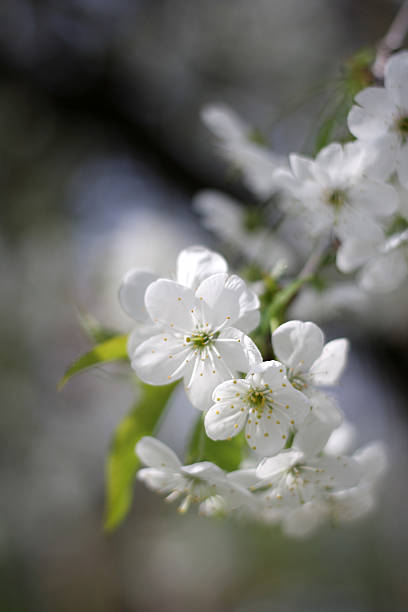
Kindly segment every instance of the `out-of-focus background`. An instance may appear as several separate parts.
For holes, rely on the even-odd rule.
[[[1,333],[0,610],[6,612],[110,612],[203,610],[245,612],[341,612],[402,611],[408,609],[407,430],[407,302],[402,291],[388,303],[379,301],[374,324],[367,317],[342,316],[324,326],[329,337],[345,334],[353,341],[350,362],[337,393],[345,414],[358,426],[358,444],[380,437],[389,445],[391,464],[377,511],[367,520],[337,529],[326,527],[305,543],[287,540],[277,530],[197,518],[193,513],[183,518],[136,482],[134,508],[123,526],[113,536],[103,534],[104,461],[113,429],[132,404],[134,390],[128,377],[103,369],[78,377],[57,395],[56,384],[67,364],[89,346],[77,323],[76,308],[84,308],[109,325],[128,332],[132,323],[118,309],[117,290],[124,271],[136,265],[170,274],[179,248],[199,242],[218,247],[213,237],[202,229],[191,207],[192,194],[204,187],[221,188],[234,196],[249,197],[214,151],[214,141],[199,121],[200,106],[215,101],[227,103],[268,136],[270,146],[282,153],[301,149],[320,111],[318,94],[335,78],[341,62],[364,46],[375,44],[387,29],[400,4],[389,0],[208,0],[202,3],[183,0],[2,0],[0,7],[0,167],[1,205],[0,260],[1,278],[0,327]],[[192,410],[180,394],[175,412],[178,423],[165,423],[163,436],[180,452]]]

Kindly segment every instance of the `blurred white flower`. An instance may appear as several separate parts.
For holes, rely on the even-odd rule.
[[[206,461],[183,466],[174,452],[162,442],[153,437],[145,436],[136,444],[135,452],[147,467],[139,470],[137,476],[150,489],[166,495],[165,501],[170,502],[183,498],[177,510],[181,513],[186,513],[191,503],[200,503],[200,513],[210,515],[228,512],[241,506],[252,504],[251,495],[247,490],[231,481],[227,480],[225,472],[216,465]]]
[[[201,216],[201,221],[204,227],[212,232],[239,253],[244,255],[249,261],[257,263],[264,271],[277,271],[280,267],[287,271],[293,270],[295,259],[293,253],[287,244],[271,231],[264,227],[265,222],[262,218],[262,212],[260,208],[250,210],[233,198],[217,191],[211,190],[200,191],[194,198],[193,205],[195,209]]]
[[[372,157],[370,151],[359,142],[352,142],[343,146],[337,143],[331,144],[320,151],[315,160],[293,154],[290,157],[290,169],[277,171],[275,175],[284,191],[297,200],[308,216],[309,231],[315,235],[325,234],[331,231],[344,243],[352,237],[368,236],[376,229],[378,221],[388,217],[396,210],[398,203],[398,194],[392,186],[381,181],[368,178],[366,172]]]
[[[381,153],[379,157],[382,165],[377,168],[378,174],[386,178],[396,169],[401,184],[408,188],[408,52],[404,51],[392,56],[388,61],[385,67],[384,87],[370,87],[363,90],[354,98],[357,104],[352,107],[348,117],[348,125],[352,134],[361,141],[369,144],[371,148],[375,148]]]
[[[201,116],[203,122],[219,140],[219,147],[224,158],[236,166],[242,173],[243,180],[247,187],[262,199],[269,198],[279,187],[274,178],[274,171],[280,167],[287,167],[286,158],[271,151],[257,143],[257,136],[255,131],[248,125],[228,106],[219,104],[207,105],[202,109]]]
[[[350,314],[364,314],[369,306],[367,295],[364,291],[354,283],[334,282],[329,286],[321,289],[311,286],[307,286],[303,287],[292,304],[288,307],[288,319],[314,320],[318,322],[322,322],[333,319],[345,313]]]
[[[213,394],[214,405],[209,409],[205,417],[205,426],[207,435],[212,439],[216,440],[227,439],[236,435],[245,427],[245,437],[250,447],[260,455],[273,455],[284,447],[288,440],[291,432],[302,423],[309,411],[309,402],[303,394],[293,388],[286,377],[284,366],[275,360],[258,364],[249,372],[245,379],[228,380],[216,387]]]
[[[153,323],[157,324],[156,333],[139,345],[131,356],[131,364],[142,381],[154,385],[163,385],[184,377],[186,391],[192,404],[201,410],[211,406],[211,398],[214,388],[223,381],[234,377],[239,372],[247,372],[252,365],[262,360],[255,343],[242,330],[251,331],[258,323],[257,311],[258,299],[238,276],[221,273],[206,278],[199,286],[196,292],[188,287],[166,279],[159,279],[148,286],[144,299],[146,309]]]

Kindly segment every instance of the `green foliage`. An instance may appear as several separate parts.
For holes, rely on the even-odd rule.
[[[97,345],[91,350],[80,357],[69,366],[63,377],[58,384],[58,391],[62,388],[70,378],[79,373],[99,365],[110,362],[120,360],[127,360],[127,335],[120,335],[109,339]]]
[[[192,463],[202,461],[210,461],[227,471],[232,471],[238,469],[240,465],[245,451],[247,447],[245,441],[243,433],[239,434],[231,439],[222,441],[213,441],[206,435],[204,427],[203,419],[201,416],[194,427],[186,458],[186,463]]]
[[[141,462],[135,454],[135,444],[144,436],[153,434],[165,409],[171,394],[178,383],[155,387],[140,383],[141,396],[128,415],[118,425],[113,437],[106,465],[106,491],[105,530],[113,531],[123,520],[129,511],[132,501],[134,479]]]
[[[287,308],[298,292],[303,285],[311,280],[311,277],[305,277],[296,279],[284,288],[276,292],[273,298],[265,312],[261,324],[262,332],[267,333],[269,327],[272,332],[285,321],[285,313]]]

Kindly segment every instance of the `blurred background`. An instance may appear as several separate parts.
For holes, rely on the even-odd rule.
[[[243,612],[338,612],[403,611],[408,609],[407,556],[408,534],[406,473],[408,468],[406,383],[408,328],[406,290],[388,302],[377,301],[374,319],[343,313],[323,326],[329,338],[344,334],[352,340],[351,360],[337,392],[344,412],[358,426],[358,444],[380,437],[389,445],[391,464],[377,512],[364,521],[337,529],[326,527],[305,543],[285,539],[277,530],[196,518],[195,513],[182,517],[137,483],[132,514],[112,536],[103,533],[104,461],[114,427],[130,408],[134,393],[130,379],[101,368],[78,378],[57,395],[56,384],[68,363],[90,346],[77,324],[76,307],[84,308],[108,325],[128,332],[132,322],[118,309],[117,292],[122,275],[132,266],[148,267],[167,275],[174,267],[176,253],[184,246],[199,243],[219,247],[213,236],[201,228],[190,203],[194,193],[203,188],[218,188],[250,202],[250,196],[215,153],[214,140],[199,121],[201,105],[214,101],[227,103],[266,134],[273,149],[282,153],[302,149],[311,125],[318,120],[320,94],[336,76],[341,62],[366,45],[373,45],[383,36],[400,4],[389,0],[208,0],[201,2],[177,0],[2,0],[0,7],[0,169],[1,203],[0,258],[1,280],[0,325],[1,335],[0,610],[6,612],[109,612],[205,610]],[[164,423],[163,437],[180,452],[192,412],[181,395],[176,408],[181,428]]]

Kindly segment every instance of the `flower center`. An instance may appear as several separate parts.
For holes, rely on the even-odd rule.
[[[210,344],[213,338],[213,334],[211,333],[202,331],[192,334],[192,336],[186,338],[186,342],[189,343],[191,342],[195,347],[199,349],[203,349]]]
[[[305,380],[299,376],[293,376],[295,377],[290,377],[290,381],[293,387],[299,391],[303,391],[307,388],[307,384]]]
[[[266,402],[266,397],[264,391],[257,390],[255,389],[251,389],[251,390],[248,394],[248,398],[247,398],[250,403],[254,408],[259,409],[263,408]]]
[[[339,208],[345,203],[346,199],[346,192],[340,189],[335,189],[329,193],[327,199],[328,204],[332,206],[337,209]]]

